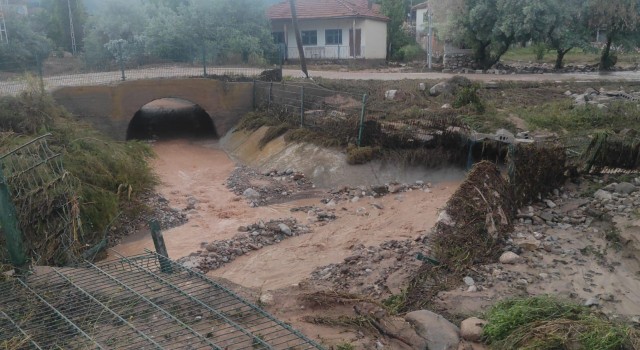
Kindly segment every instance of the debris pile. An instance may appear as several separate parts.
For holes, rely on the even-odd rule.
[[[575,93],[571,91],[566,91],[565,96],[572,98],[576,106],[593,105],[597,106],[599,108],[607,108],[607,105],[615,101],[640,101],[640,92],[627,92],[623,90],[611,91],[607,91],[602,88],[599,91],[592,88],[588,88],[582,93]]]
[[[239,233],[235,235],[232,239],[201,243],[201,249],[184,258],[177,261],[187,267],[196,269],[204,273],[216,269],[233,260],[252,251],[259,250],[266,246],[276,244],[288,238],[310,233],[310,229],[304,225],[298,224],[296,220],[290,218],[288,219],[272,220],[266,223],[262,221],[248,226],[240,226],[238,229]]]
[[[441,213],[434,230],[432,242],[436,259],[452,270],[460,271],[476,263],[495,261],[506,238],[512,229],[513,210],[514,206],[511,189],[495,164],[484,161],[475,165],[465,180],[451,198]]]
[[[248,201],[251,207],[263,206],[280,201],[294,199],[315,187],[311,181],[306,178],[304,174],[291,169],[282,171],[272,170],[264,173],[260,173],[255,170],[245,166],[240,166],[233,171],[226,184],[229,189],[237,195],[242,196]]]
[[[404,285],[404,283],[398,283],[406,280],[417,271],[421,263],[416,257],[425,254],[427,248],[424,244],[412,240],[392,241],[384,242],[379,247],[359,245],[353,247],[352,254],[341,263],[324,266],[316,269],[311,275],[311,279],[321,284],[328,283],[331,290],[345,293],[349,293],[377,298],[385,297],[401,292],[388,285]]]

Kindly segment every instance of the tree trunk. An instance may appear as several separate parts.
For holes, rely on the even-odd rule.
[[[611,64],[611,59],[610,50],[612,43],[613,35],[608,33],[607,35],[607,39],[606,44],[602,52],[600,62],[599,69],[602,70],[607,70],[613,66],[613,64]]]
[[[556,50],[557,54],[555,65],[555,69],[562,69],[563,67],[563,62],[564,56],[572,49],[570,48],[565,50],[561,49],[558,49]]]
[[[290,5],[293,23],[294,31],[296,36],[296,40],[299,53],[299,56],[301,67],[302,72],[305,74],[306,78],[309,78],[306,63],[302,41],[297,19],[297,15],[295,5],[295,0],[290,0]]]

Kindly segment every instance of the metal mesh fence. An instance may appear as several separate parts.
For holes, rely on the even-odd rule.
[[[360,140],[359,130],[364,126],[364,120],[366,113],[366,93],[362,95],[331,90],[312,84],[305,84],[281,82],[269,82],[255,81],[255,102],[256,108],[269,110],[273,112],[284,113],[298,120],[297,124],[303,127],[319,130],[329,133],[339,134],[354,140]]]
[[[87,348],[110,349],[137,349],[141,348],[172,349],[321,349],[320,346],[286,324],[219,284],[163,257],[150,252],[145,255],[119,259],[99,265],[87,263],[75,268],[52,268],[37,272],[25,279],[0,283],[0,344],[18,344],[14,349],[83,349]],[[161,272],[161,261],[172,266],[173,273]]]

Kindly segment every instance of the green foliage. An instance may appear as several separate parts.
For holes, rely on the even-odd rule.
[[[118,226],[114,221],[120,213],[131,214],[130,210],[136,210],[141,207],[135,204],[141,195],[149,191],[157,181],[146,160],[153,155],[149,145],[137,142],[120,143],[107,139],[94,130],[73,120],[63,109],[56,105],[51,97],[35,87],[17,97],[5,97],[0,102],[3,108],[0,114],[0,130],[9,135],[0,146],[0,154],[24,143],[45,132],[51,132],[53,136],[49,141],[49,145],[53,151],[60,154],[68,179],[65,186],[45,189],[43,195],[53,198],[68,198],[72,200],[73,210],[79,211],[79,219],[77,223],[72,223],[77,231],[76,244],[83,250],[91,247],[103,239],[110,226]],[[64,263],[56,250],[60,242],[51,241],[50,233],[38,231],[37,227],[31,230],[42,236],[35,237],[33,249],[43,259],[41,263],[59,264]],[[28,218],[36,217],[40,220],[59,220],[58,213],[52,213],[53,217],[41,217],[44,210],[35,203]],[[46,191],[61,191],[65,193],[50,193]],[[14,116],[23,117],[23,122]]]
[[[538,296],[522,299],[511,299],[499,302],[491,308],[487,314],[488,323],[484,328],[484,336],[494,349],[537,349],[541,350],[562,349],[609,350],[626,349],[632,349],[632,342],[637,343],[638,339],[637,332],[629,328],[616,324],[598,316],[585,307],[549,296]]]
[[[425,54],[421,47],[415,44],[409,44],[411,45],[406,45],[401,48],[397,53],[398,59],[407,62],[422,60],[424,60]]]
[[[545,104],[524,109],[521,114],[526,123],[535,129],[544,129],[560,131],[573,134],[585,134],[605,130],[621,130],[627,128],[637,128],[640,123],[640,117],[635,103],[625,101],[612,103],[606,108],[599,108],[593,105],[577,106],[573,106],[572,101],[566,100]]]
[[[12,71],[19,71],[26,68],[35,69],[37,66],[37,61],[45,59],[49,54],[51,47],[50,41],[43,35],[34,31],[29,24],[29,21],[18,16],[5,16],[7,34],[10,39],[8,44],[4,44],[0,45],[0,69]]]
[[[32,22],[32,26],[34,30],[40,33],[45,33],[48,38],[52,41],[54,46],[68,52],[72,52],[72,47],[70,31],[69,8],[70,4],[74,27],[74,33],[78,50],[82,48],[82,44],[84,40],[84,30],[88,16],[84,4],[84,0],[70,0],[68,5],[67,1],[40,1],[40,8],[36,10]]]
[[[533,44],[531,48],[532,48],[535,58],[538,62],[543,60],[547,50],[546,45],[543,43],[539,42],[534,44]]]
[[[406,1],[400,0],[380,0],[381,12],[389,18],[389,22],[387,24],[387,59],[402,60],[402,56],[400,56],[400,50],[407,45],[412,44],[413,40],[402,27],[409,9]]]
[[[484,104],[478,94],[480,87],[478,84],[473,84],[470,86],[465,86],[460,88],[456,94],[455,99],[453,103],[453,107],[458,108],[469,105],[471,105],[475,108],[478,113],[484,113],[485,109]]]
[[[355,346],[350,343],[345,342],[337,345],[336,344],[335,350],[355,350]]]

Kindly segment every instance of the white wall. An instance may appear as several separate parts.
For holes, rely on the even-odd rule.
[[[385,22],[368,19],[365,19],[363,27],[362,42],[364,47],[363,49],[363,53],[367,59],[385,59],[387,51],[387,23]]]
[[[312,59],[345,59],[354,58],[350,56],[350,37],[349,32],[354,26],[354,19],[330,19],[325,20],[299,20],[300,31],[317,30],[317,45],[304,45],[305,57]],[[386,56],[386,22],[358,19],[355,22],[355,28],[362,30],[361,51],[361,55],[356,58],[384,59]],[[282,32],[286,30],[286,39],[288,47],[288,58],[293,59],[299,58],[296,42],[295,33],[294,34],[292,23],[288,21],[278,21],[272,25],[272,32]],[[338,29],[342,30],[342,45],[326,45],[325,40],[325,30]],[[383,43],[381,52],[378,44],[383,33],[382,43]],[[372,45],[371,49],[368,45]]]
[[[423,32],[426,30],[426,25],[427,21],[425,21],[425,17],[428,11],[428,9],[424,8],[425,9],[420,9],[416,10],[416,30],[418,33]]]

